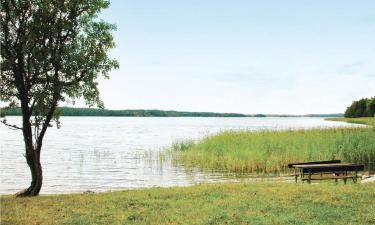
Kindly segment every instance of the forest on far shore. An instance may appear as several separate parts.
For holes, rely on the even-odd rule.
[[[248,115],[236,113],[224,113],[202,112],[185,112],[175,111],[153,110],[112,110],[93,108],[83,108],[63,107],[58,108],[60,116],[96,116],[101,117],[105,116],[112,117],[245,117]],[[2,110],[2,114],[12,116],[22,115],[20,108],[14,108],[12,109]],[[253,115],[256,116],[264,116],[262,115]]]
[[[357,101],[354,101],[346,110],[344,116],[347,118],[369,117],[374,117],[375,115],[375,97],[371,97],[373,98],[363,98]]]
[[[163,110],[149,109],[122,110],[113,110],[93,108],[83,108],[65,107],[61,107],[57,109],[61,116],[85,116],[108,117],[343,117],[343,114],[338,113],[328,114],[314,114],[298,115],[276,114],[252,114],[230,113],[201,112],[197,112],[175,111],[171,110],[167,111]],[[7,108],[0,108],[0,116],[3,117],[7,115],[10,116],[22,116],[21,110],[18,106],[17,108],[5,109]]]

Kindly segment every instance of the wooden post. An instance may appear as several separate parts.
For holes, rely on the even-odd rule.
[[[301,169],[301,177],[303,184],[304,182],[304,180],[305,174],[303,169]]]

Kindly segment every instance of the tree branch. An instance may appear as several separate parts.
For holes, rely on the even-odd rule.
[[[58,76],[59,70],[60,69],[55,67],[54,79],[53,84],[53,96],[49,111],[48,112],[43,123],[42,128],[36,141],[36,150],[39,154],[40,153],[44,136],[47,129],[54,114],[55,109],[56,109],[60,94],[60,89]]]
[[[82,81],[86,74],[86,71],[85,70],[81,71],[80,77],[79,75],[77,78],[76,74],[74,80],[68,81],[69,82],[64,82],[60,81],[60,83],[64,84],[64,86],[69,86],[79,83],[81,81]]]
[[[22,128],[17,126],[17,125],[8,124],[6,120],[4,119],[0,121],[2,123],[10,129],[17,130],[22,130]]]

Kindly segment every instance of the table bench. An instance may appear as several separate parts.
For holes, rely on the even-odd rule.
[[[318,164],[298,164],[291,166],[300,171],[301,182],[306,181],[310,184],[312,180],[322,180],[333,179],[337,182],[338,179],[343,179],[345,184],[348,179],[352,179],[356,184],[358,177],[358,171],[364,170],[364,165],[357,164],[351,163],[320,163]],[[331,174],[334,176],[323,177],[323,174]],[[315,175],[321,175],[317,177],[312,177]],[[297,177],[296,180],[297,183]]]
[[[297,174],[297,168],[294,166],[299,165],[303,165],[320,164],[326,164],[341,163],[341,160],[327,160],[325,161],[316,161],[310,162],[296,163],[292,163],[288,164],[288,168],[294,168],[294,174],[291,175],[295,177],[295,182],[297,183],[298,178],[301,174],[299,171]]]

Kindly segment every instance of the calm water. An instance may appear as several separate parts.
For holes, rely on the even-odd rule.
[[[193,173],[186,173],[183,167],[174,167],[167,161],[163,166],[155,160],[145,160],[145,152],[156,152],[168,146],[173,142],[184,139],[198,139],[210,134],[226,130],[239,130],[280,129],[343,126],[355,126],[344,123],[325,121],[321,118],[145,118],[123,117],[65,117],[61,119],[62,129],[51,128],[47,131],[41,157],[44,174],[44,182],[41,193],[58,193],[91,191],[101,191],[158,186],[180,186],[206,182],[220,182],[234,179],[217,173],[213,174],[203,174],[198,171]],[[30,173],[23,156],[24,150],[21,131],[11,130],[0,124],[1,174],[0,194],[14,193],[28,186],[30,181]],[[8,123],[20,124],[21,117],[8,117]]]

